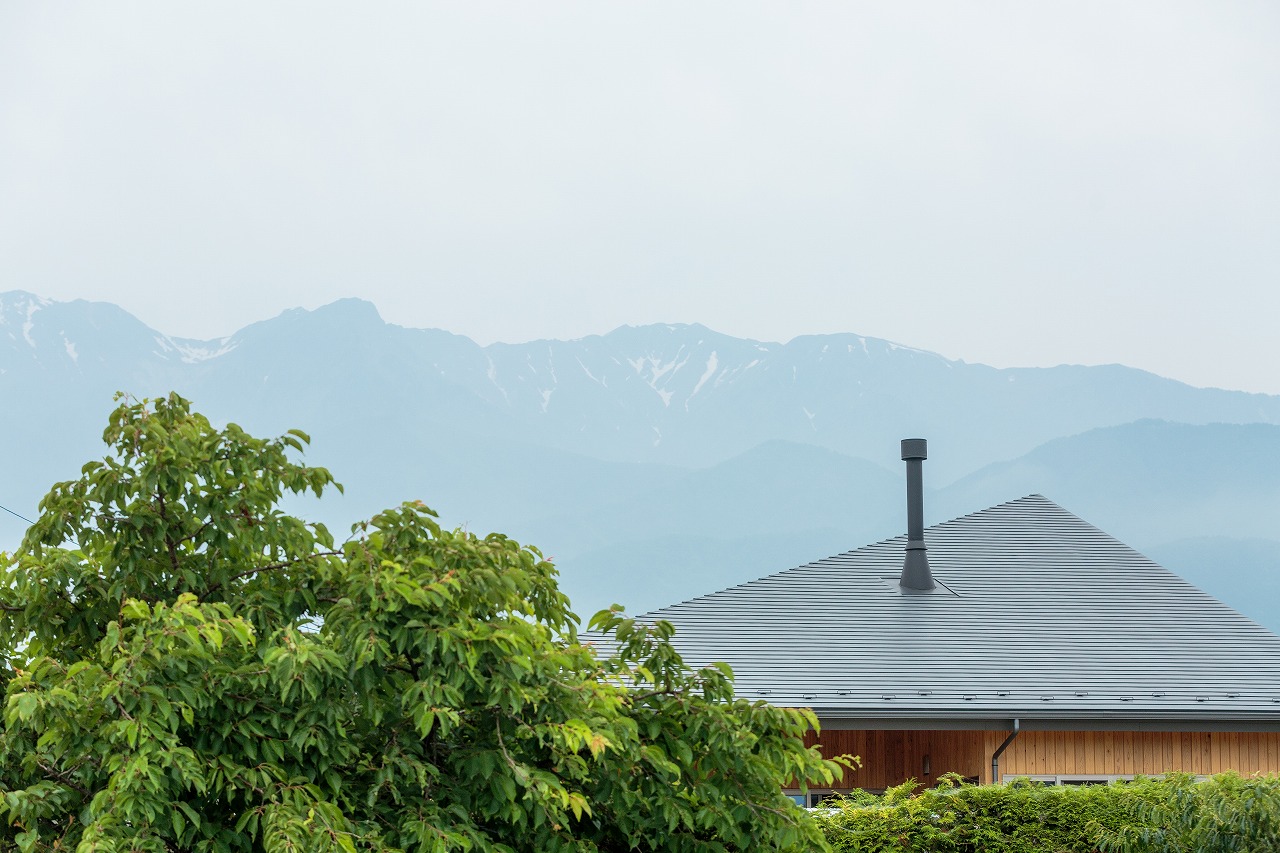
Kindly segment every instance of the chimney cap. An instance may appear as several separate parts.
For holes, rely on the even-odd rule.
[[[920,438],[901,439],[901,456],[903,460],[916,459],[927,459],[927,440]]]

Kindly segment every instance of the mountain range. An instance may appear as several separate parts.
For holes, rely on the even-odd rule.
[[[9,451],[0,478],[0,505],[31,518],[44,490],[102,452],[99,438],[116,389],[147,397],[178,390],[215,422],[234,422],[263,435],[299,426],[313,436],[307,460],[330,468],[347,487],[345,495],[294,504],[298,512],[337,528],[405,499],[424,499],[450,524],[509,533],[553,557],[580,614],[618,600],[634,611],[656,607],[899,533],[904,521],[899,438],[929,438],[927,514],[932,522],[1031,493],[1041,493],[1166,564],[1261,623],[1280,628],[1280,397],[1190,386],[1125,366],[996,369],[856,334],[805,336],[783,343],[742,340],[694,324],[627,327],[579,340],[480,345],[458,334],[388,324],[368,302],[348,298],[312,311],[295,309],[213,341],[165,336],[111,303],[57,302],[14,290],[0,295],[0,435]],[[0,548],[13,548],[26,525],[8,514],[0,519]]]

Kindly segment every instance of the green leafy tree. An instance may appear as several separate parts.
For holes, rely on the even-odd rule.
[[[0,647],[6,656],[4,726],[0,736],[0,845],[26,851],[385,851],[808,850],[826,846],[812,820],[780,794],[783,782],[828,784],[842,769],[801,744],[813,715],[737,699],[727,667],[692,670],[673,649],[669,624],[644,625],[608,610],[593,620],[605,652],[581,640],[553,567],[536,552],[505,537],[442,529],[423,504],[408,503],[356,526],[346,543],[278,509],[283,495],[339,488],[328,471],[296,461],[309,438],[299,431],[265,441],[232,426],[217,430],[180,396],[120,403],[103,435],[110,453],[49,493],[17,553],[0,561]]]

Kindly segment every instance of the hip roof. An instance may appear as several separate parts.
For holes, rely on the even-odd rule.
[[[641,621],[670,620],[677,628],[674,643],[692,666],[724,661],[734,669],[738,695],[779,705],[812,707],[827,726],[871,727],[990,727],[991,721],[1019,717],[1030,727],[1119,727],[1211,728],[1234,724],[1280,728],[1280,638],[1044,497],[1033,495],[927,528],[925,539],[937,589],[927,594],[905,594],[898,586],[906,536],[886,540],[642,615]]]

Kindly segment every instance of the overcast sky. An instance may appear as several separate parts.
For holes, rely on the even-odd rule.
[[[1197,384],[1280,393],[1280,4],[1273,2],[742,2],[332,3],[10,2],[0,5],[0,289],[115,302],[167,334],[215,338],[286,309],[362,295],[398,325],[445,328],[483,341],[585,336],[628,323],[699,322],[726,333],[777,341],[808,333],[854,331],[997,366],[1121,362]]]

